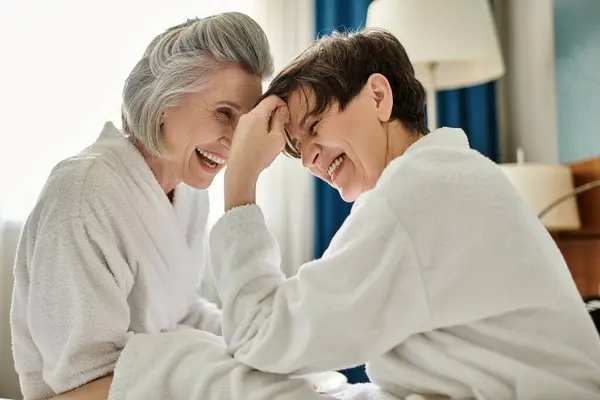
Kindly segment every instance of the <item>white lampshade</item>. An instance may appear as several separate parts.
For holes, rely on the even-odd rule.
[[[574,184],[571,170],[566,166],[560,165],[525,163],[516,163],[512,164],[500,164],[501,168],[535,213],[538,214],[555,201],[574,190]],[[572,197],[557,205],[542,218],[542,223],[550,230],[577,230],[581,227],[576,198]]]
[[[396,36],[405,48],[415,68],[416,76],[425,87],[437,90],[444,89],[452,89],[479,84],[494,80],[502,76],[505,70],[490,6],[488,0],[374,0],[369,6],[366,26],[386,29]],[[432,82],[430,78],[430,66],[435,65]]]

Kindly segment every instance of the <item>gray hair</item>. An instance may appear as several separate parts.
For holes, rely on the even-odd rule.
[[[135,140],[143,145],[154,155],[161,155],[164,151],[161,130],[161,120],[164,110],[179,105],[186,94],[194,92],[199,84],[209,79],[211,73],[224,64],[235,64],[252,74],[264,79],[273,73],[273,62],[265,33],[257,23],[247,15],[235,12],[231,12],[200,19],[196,18],[170,28],[152,41],[147,48],[141,60],[136,64],[126,81],[123,92],[122,117],[123,130]]]

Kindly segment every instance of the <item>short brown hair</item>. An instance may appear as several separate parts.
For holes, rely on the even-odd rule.
[[[416,79],[413,67],[404,48],[395,36],[385,30],[369,28],[358,32],[337,32],[319,39],[281,71],[273,80],[263,98],[273,94],[287,101],[293,91],[310,89],[314,92],[315,102],[313,109],[308,111],[307,116],[317,117],[326,112],[332,103],[337,102],[341,112],[358,95],[372,74],[379,73],[385,76],[389,82],[393,93],[393,104],[391,119],[400,121],[410,132],[426,135],[429,131],[426,124],[424,109],[426,98],[426,93],[421,83]],[[286,155],[297,158],[301,156],[292,143],[288,136],[288,142],[284,151]]]

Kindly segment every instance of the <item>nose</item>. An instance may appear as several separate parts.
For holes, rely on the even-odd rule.
[[[227,136],[225,136],[221,137],[218,141],[218,143],[227,149],[230,149],[232,140],[231,139],[231,135]]]
[[[312,168],[316,166],[320,156],[321,150],[319,146],[313,143],[309,143],[302,151],[301,154],[303,166],[307,168]]]
[[[231,147],[232,139],[234,130],[232,129],[227,129],[223,134],[218,140],[218,143],[228,149],[232,148]]]

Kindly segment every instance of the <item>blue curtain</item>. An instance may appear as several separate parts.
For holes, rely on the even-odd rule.
[[[494,81],[486,84],[461,89],[442,91],[437,94],[437,108],[438,123],[440,127],[444,126],[462,128],[468,136],[471,147],[496,162],[498,161],[498,132],[496,98],[496,85]]]
[[[467,133],[472,147],[493,160],[497,161],[498,152],[496,103],[494,82],[482,85],[458,90],[443,91],[438,93],[438,126],[448,126],[461,128]],[[314,234],[315,242],[315,257],[320,257],[328,246],[330,241],[344,221],[350,211],[352,205],[343,201],[336,190],[332,188],[326,183],[317,179],[315,186],[315,230]],[[315,17],[316,37],[328,34],[333,30],[358,29],[364,27],[368,6],[372,0],[315,0]],[[363,366],[343,371],[350,383],[368,382]]]

